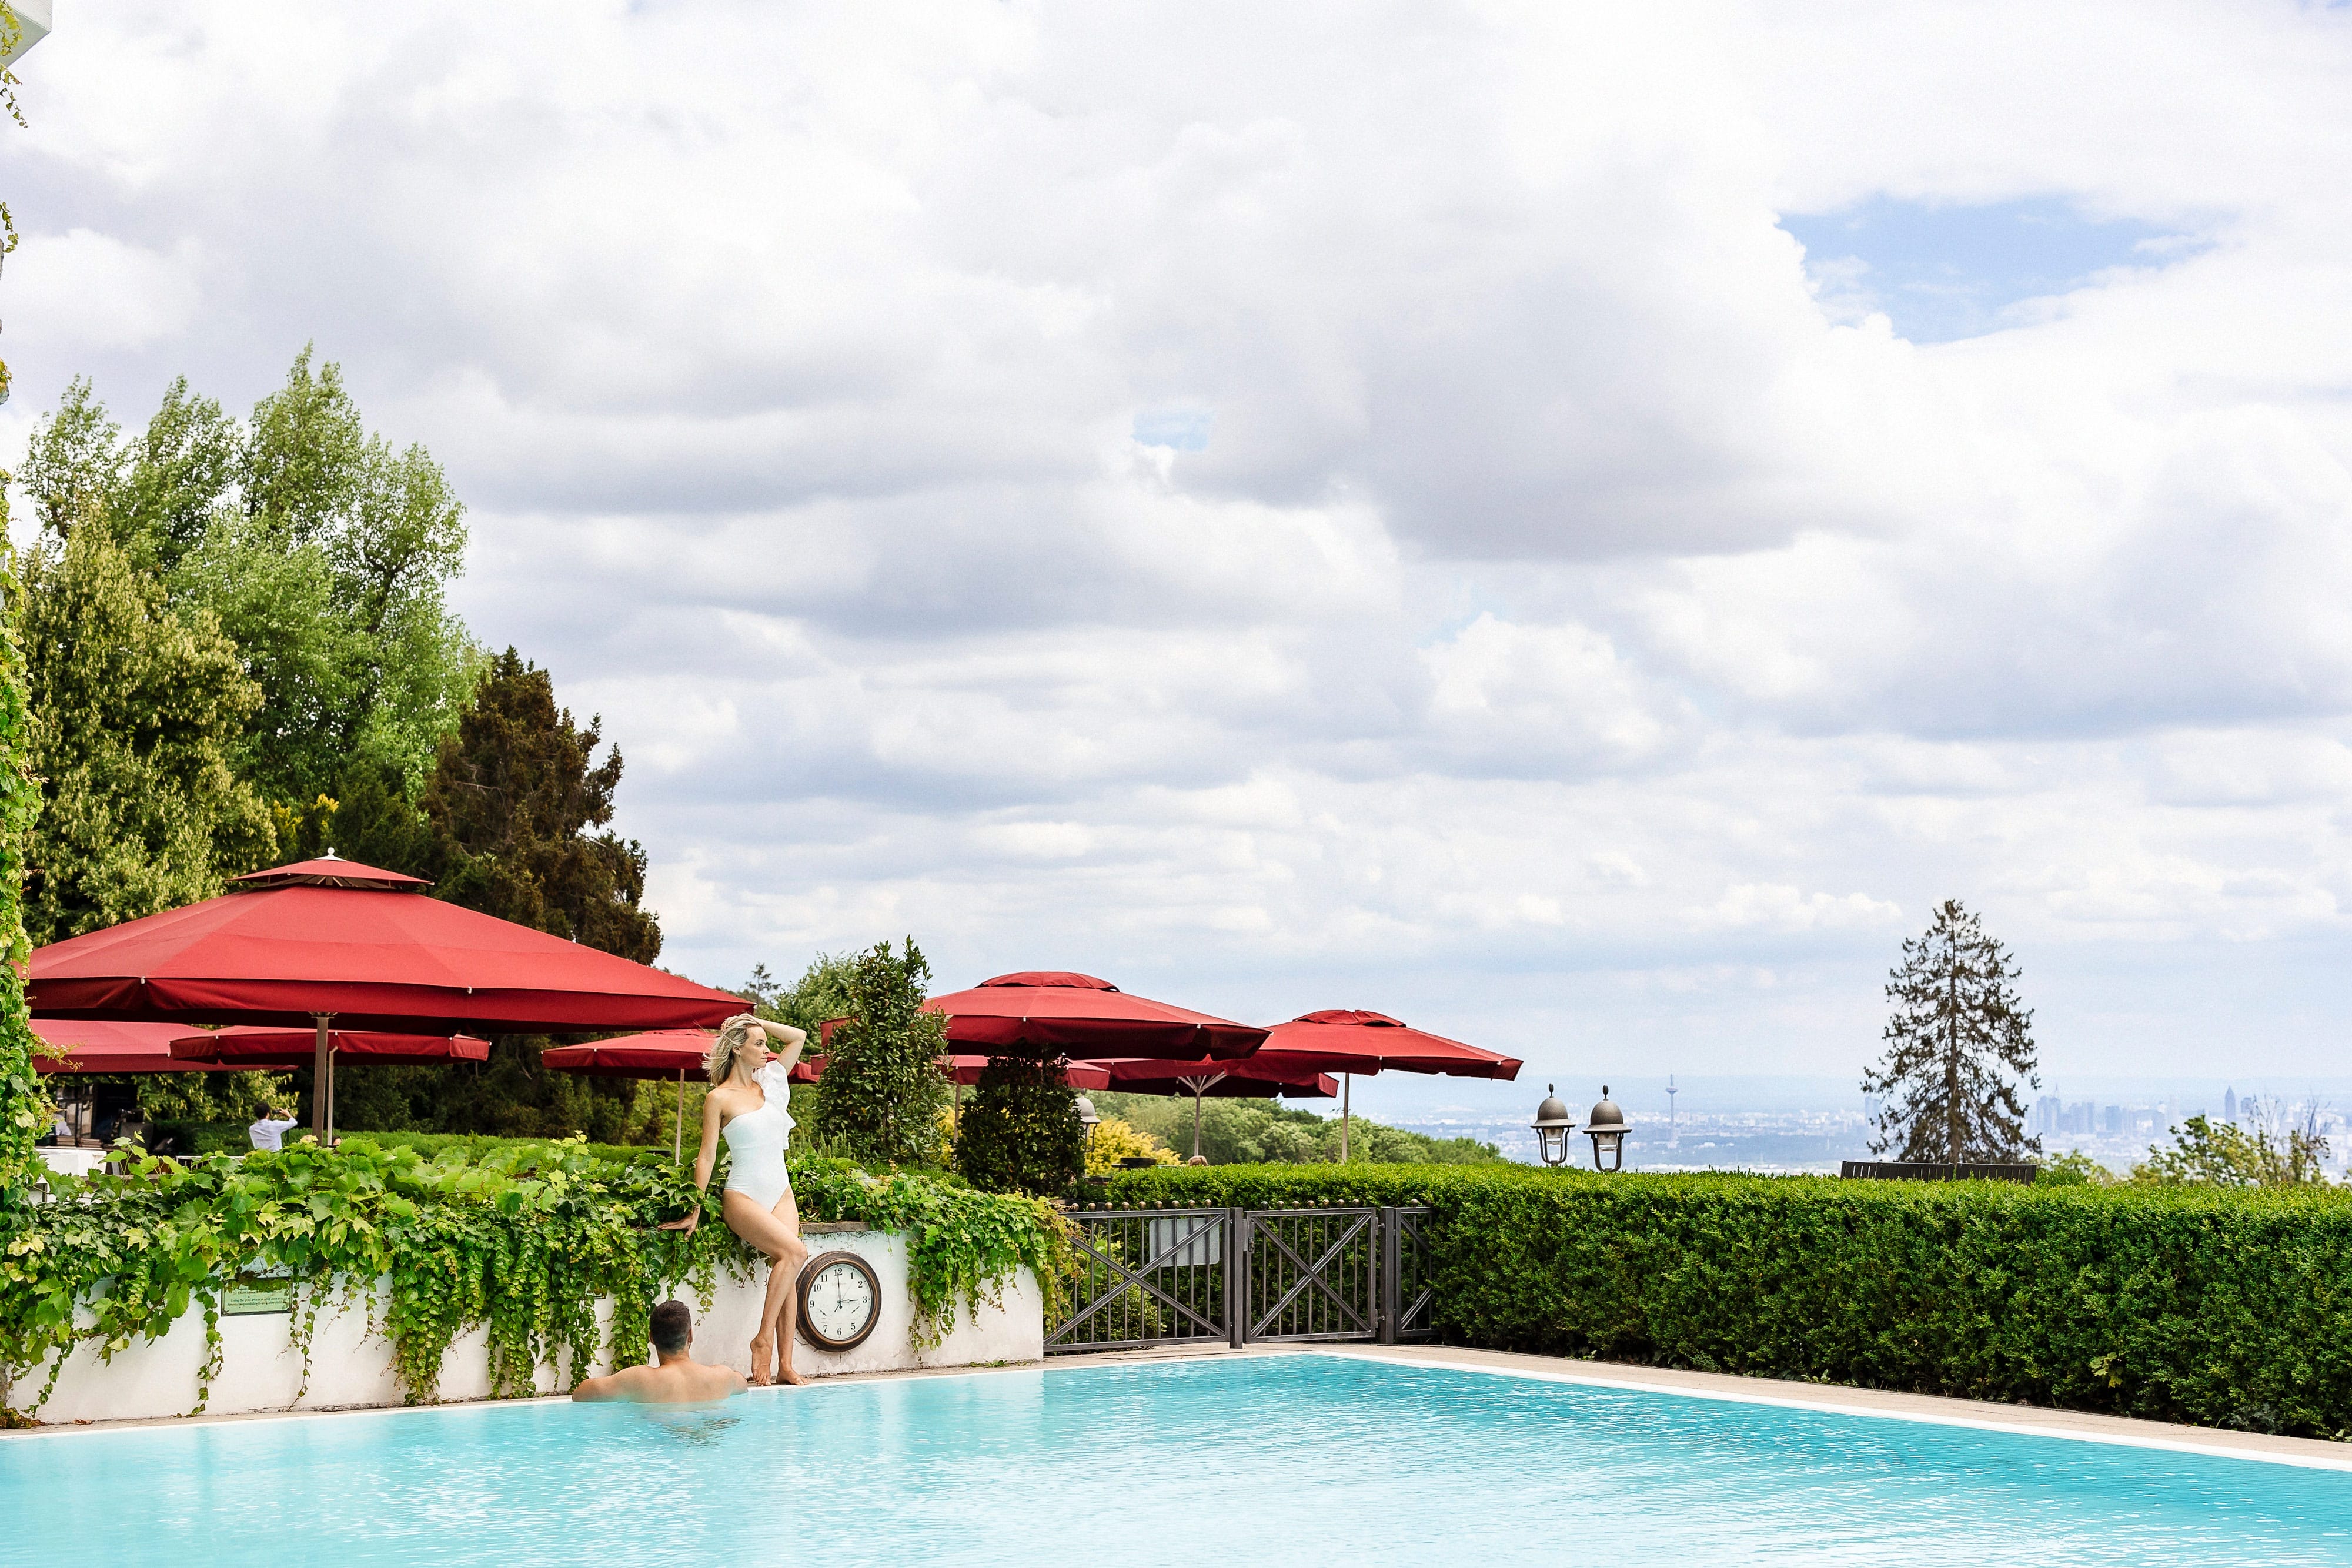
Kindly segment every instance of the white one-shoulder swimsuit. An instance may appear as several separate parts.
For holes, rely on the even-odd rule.
[[[772,1210],[790,1189],[784,1155],[794,1123],[788,1111],[790,1086],[788,1071],[781,1062],[771,1062],[753,1076],[765,1095],[765,1103],[757,1110],[739,1115],[726,1124],[724,1133],[731,1158],[726,1189],[742,1192],[765,1210]]]

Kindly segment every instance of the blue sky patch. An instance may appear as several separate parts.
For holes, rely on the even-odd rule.
[[[1838,213],[1782,215],[1780,224],[1806,247],[1806,267],[1826,309],[1851,320],[1874,310],[1887,313],[1899,335],[1916,342],[1942,342],[1976,336],[2018,324],[2020,303],[2067,292],[2107,267],[2166,266],[2198,248],[2191,237],[2132,219],[2089,219],[2062,198],[2044,197],[1972,206],[1937,205],[1879,196]]]
[[[1174,407],[1143,411],[1135,416],[1132,426],[1133,439],[1141,445],[1171,448],[1181,451],[1198,452],[1207,446],[1214,415],[1211,411],[1198,408]]]

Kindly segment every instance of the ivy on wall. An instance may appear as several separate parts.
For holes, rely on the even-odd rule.
[[[27,1208],[0,1259],[0,1377],[24,1418],[46,1402],[68,1353],[89,1343],[107,1360],[139,1340],[159,1338],[191,1310],[203,1313],[209,1347],[194,1407],[201,1412],[220,1365],[219,1302],[239,1277],[289,1278],[294,1296],[291,1329],[309,1376],[309,1338],[319,1311],[331,1301],[380,1313],[404,1398],[418,1404],[435,1398],[443,1355],[461,1333],[486,1328],[494,1396],[530,1395],[538,1368],[551,1364],[568,1387],[604,1352],[614,1365],[646,1360],[650,1312],[657,1297],[682,1283],[709,1305],[720,1270],[748,1280],[756,1260],[675,1165],[601,1161],[577,1144],[507,1146],[477,1158],[452,1147],[435,1157],[352,1136],[330,1152],[307,1140],[286,1151],[181,1161],[129,1151],[124,1175],[58,1179],[56,1200]],[[908,1236],[917,1345],[937,1344],[957,1312],[1001,1302],[1003,1286],[1025,1266],[1052,1294],[1067,1267],[1062,1223],[1051,1207],[893,1175],[877,1179],[846,1162],[817,1160],[793,1166],[804,1218],[856,1220]],[[691,1235],[656,1228],[698,1200],[712,1209]],[[593,1310],[605,1296],[615,1305],[601,1344]],[[24,1386],[47,1364],[37,1389]]]

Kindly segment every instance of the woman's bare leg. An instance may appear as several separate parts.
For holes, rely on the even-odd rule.
[[[798,1299],[797,1281],[810,1254],[805,1243],[799,1237],[796,1199],[789,1187],[772,1211],[772,1218],[789,1234],[794,1248],[777,1320],[777,1374],[782,1382],[796,1385],[807,1382],[793,1367],[797,1325]]]
[[[781,1320],[789,1333],[796,1303],[793,1292],[800,1269],[808,1254],[798,1236],[796,1216],[789,1192],[773,1212],[759,1209],[750,1197],[730,1187],[723,1195],[723,1213],[728,1225],[740,1239],[771,1260],[771,1272],[763,1301],[760,1327],[751,1343],[751,1384],[765,1386],[775,1381],[771,1369],[772,1361],[785,1368],[784,1381],[796,1384],[806,1381],[790,1371],[790,1344],[778,1344],[777,1333]],[[780,1213],[792,1215],[791,1224],[778,1218]]]

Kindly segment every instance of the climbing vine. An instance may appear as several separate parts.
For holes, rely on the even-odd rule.
[[[715,1194],[696,1195],[678,1166],[599,1161],[576,1143],[510,1147],[478,1157],[449,1148],[434,1159],[353,1136],[331,1152],[306,1141],[283,1152],[179,1160],[127,1150],[123,1175],[58,1178],[55,1200],[28,1207],[0,1255],[0,1380],[27,1416],[47,1401],[67,1354],[89,1343],[107,1360],[139,1340],[159,1338],[193,1307],[204,1315],[208,1347],[195,1408],[202,1410],[221,1359],[217,1318],[224,1291],[240,1280],[287,1280],[293,1299],[289,1328],[308,1384],[310,1331],[324,1303],[361,1309],[390,1343],[402,1395],[416,1404],[435,1398],[444,1354],[462,1333],[486,1329],[493,1396],[532,1394],[538,1368],[552,1365],[566,1387],[604,1354],[615,1364],[644,1360],[652,1304],[681,1284],[709,1303],[720,1271],[749,1279],[756,1260],[721,1222]],[[845,1161],[815,1160],[793,1166],[804,1218],[856,1220],[907,1234],[917,1344],[937,1344],[961,1304],[971,1310],[1001,1301],[1004,1282],[1025,1266],[1054,1293],[1067,1266],[1062,1220],[1049,1206],[946,1186],[899,1173],[877,1179]],[[698,1201],[709,1208],[692,1233],[656,1228]],[[600,1337],[594,1309],[607,1296],[614,1304],[608,1330]]]

